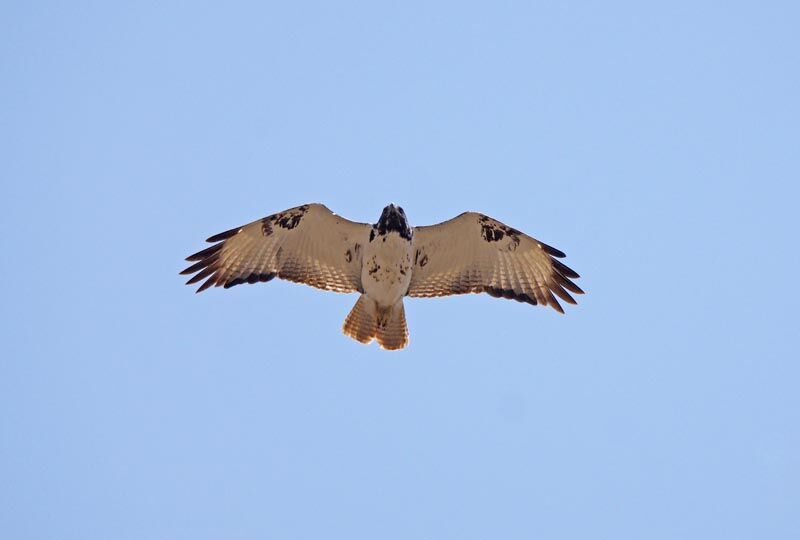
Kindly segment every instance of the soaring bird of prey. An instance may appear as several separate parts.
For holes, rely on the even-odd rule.
[[[391,204],[384,208],[376,225],[352,222],[335,214],[322,204],[307,204],[277,213],[208,238],[213,245],[188,257],[194,263],[180,274],[195,274],[186,284],[202,282],[197,293],[213,286],[228,288],[245,283],[267,282],[276,277],[326,290],[345,293],[358,292],[360,296],[344,322],[343,333],[362,343],[370,343],[374,338],[383,349],[399,350],[409,344],[403,297],[436,297],[448,295],[485,292],[492,296],[551,307],[561,313],[565,313],[556,297],[570,304],[576,303],[570,293],[584,294],[572,280],[580,276],[557,259],[565,257],[563,252],[483,214],[467,212],[437,225],[410,227],[403,208]]]

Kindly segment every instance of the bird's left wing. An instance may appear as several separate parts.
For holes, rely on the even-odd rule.
[[[445,222],[433,226],[415,227],[413,231],[414,265],[408,295],[414,297],[432,297],[475,292],[485,292],[491,295],[534,304],[548,305],[563,313],[556,296],[569,303],[576,303],[567,290],[577,294],[584,293],[571,279],[578,278],[578,274],[556,259],[566,256],[562,252],[494,219],[479,213],[467,212]]]
[[[322,204],[308,204],[281,212],[211,237],[207,241],[215,245],[189,256],[186,261],[198,261],[180,274],[195,274],[186,284],[192,284],[206,279],[196,292],[214,286],[231,287],[238,284],[268,281],[276,277],[331,291],[350,292],[361,290],[361,252],[369,237],[371,225],[349,221],[335,214]]]

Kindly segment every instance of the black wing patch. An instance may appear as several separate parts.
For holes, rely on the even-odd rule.
[[[510,238],[510,242],[507,248],[510,251],[515,251],[519,244],[521,232],[513,228],[503,224],[485,215],[480,214],[478,220],[481,227],[481,234],[483,239],[487,242],[497,242],[506,237]]]
[[[289,230],[293,229],[299,225],[308,209],[308,205],[304,205],[293,209],[271,216],[272,220],[280,227]]]

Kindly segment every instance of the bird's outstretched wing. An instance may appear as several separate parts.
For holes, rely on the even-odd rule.
[[[414,297],[431,297],[457,294],[486,292],[491,295],[534,304],[548,305],[563,313],[556,296],[571,304],[577,303],[567,291],[578,294],[584,293],[571,279],[580,277],[577,273],[556,259],[564,257],[564,253],[494,219],[479,213],[467,212],[441,224],[414,228],[413,239],[415,261],[408,295]]]
[[[336,215],[322,204],[309,204],[287,210],[208,238],[214,245],[190,256],[185,260],[197,262],[180,273],[195,274],[186,284],[193,284],[205,279],[196,292],[200,292],[212,286],[223,286],[227,288],[240,284],[271,280],[276,277],[331,291],[342,292],[361,291],[361,252],[369,237],[371,225],[353,222]]]

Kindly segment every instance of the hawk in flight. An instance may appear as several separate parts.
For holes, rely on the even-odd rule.
[[[391,204],[385,207],[376,225],[352,222],[335,214],[322,204],[307,204],[281,212],[208,238],[213,245],[188,257],[193,264],[180,273],[193,275],[186,284],[202,282],[197,293],[215,285],[227,288],[244,283],[266,282],[276,277],[334,292],[359,292],[360,296],[344,322],[343,333],[362,343],[369,343],[375,338],[383,349],[403,349],[409,342],[403,302],[405,296],[428,297],[485,292],[495,297],[548,306],[563,314],[557,297],[570,304],[576,303],[570,293],[584,294],[572,280],[580,275],[556,259],[565,257],[565,253],[481,213],[467,212],[437,225],[410,227],[403,208]]]

